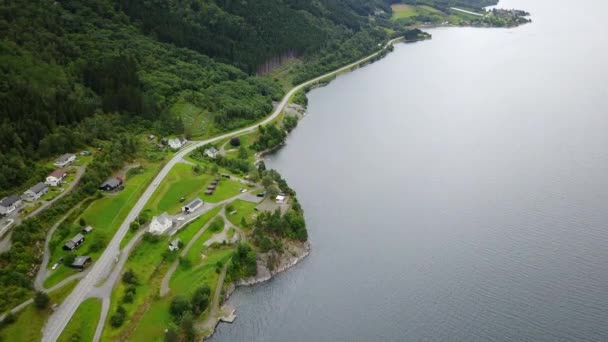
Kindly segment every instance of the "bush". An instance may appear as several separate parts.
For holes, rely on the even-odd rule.
[[[160,242],[163,239],[162,236],[153,234],[149,232],[146,232],[143,237],[143,239],[145,242],[156,243]]]
[[[133,270],[132,269],[128,269],[124,274],[123,272],[122,280],[124,283],[133,285],[137,285],[138,283],[137,277]]]
[[[136,221],[134,221],[130,223],[130,229],[133,231],[138,231],[140,227],[140,224]]]
[[[241,142],[239,137],[233,137],[235,138],[231,138],[230,143],[232,146],[237,147],[241,145]]]
[[[208,285],[204,285],[196,289],[192,297],[191,302],[192,313],[196,316],[200,315],[206,309],[209,304],[209,298],[211,291]]]
[[[116,328],[120,327],[124,323],[126,316],[126,311],[122,306],[118,306],[117,311],[111,316],[110,321],[111,326]]]
[[[170,312],[173,317],[177,319],[181,319],[181,317],[185,314],[190,311],[191,307],[190,308],[190,303],[186,297],[182,295],[176,295],[178,296],[174,297],[170,305]]]
[[[37,292],[34,298],[34,302],[37,309],[41,310],[47,308],[50,302],[50,298],[47,293],[40,291],[38,292]]]
[[[79,220],[79,224],[81,227],[85,227],[86,225],[86,221],[85,219],[81,217]]]
[[[2,321],[2,325],[4,326],[9,325],[15,322],[17,318],[15,314],[11,312],[7,313]]]

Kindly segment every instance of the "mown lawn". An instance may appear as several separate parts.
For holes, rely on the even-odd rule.
[[[164,254],[168,249],[168,242],[175,237],[162,237],[160,241],[152,242],[143,240],[139,245],[135,247],[125,265],[124,270],[133,270],[137,277],[139,283],[136,294],[132,303],[121,303],[125,292],[126,286],[122,281],[118,283],[112,294],[110,316],[115,312],[118,305],[122,305],[127,312],[127,321],[121,328],[112,328],[107,321],[103,335],[103,340],[116,340],[120,337],[127,339],[131,334],[144,314],[147,315],[148,310],[155,310],[154,306],[147,308],[158,294],[160,283],[172,261],[163,261]],[[209,220],[216,216],[221,208],[215,208],[190,223],[176,234],[186,245],[199,229],[203,227]],[[163,333],[151,340],[162,339]],[[140,339],[130,339],[138,341]]]
[[[153,214],[159,214],[166,211],[172,214],[178,213],[183,205],[194,198],[199,197],[207,202],[215,203],[229,198],[238,195],[239,190],[244,186],[237,182],[223,178],[222,179],[213,195],[208,196],[204,194],[207,187],[213,179],[220,176],[203,173],[199,174],[194,173],[192,165],[178,163],[170,172],[151,198],[146,207],[151,210]],[[180,201],[182,197],[186,200],[184,202]]]
[[[158,292],[160,282],[167,268],[169,263],[163,261],[165,252],[167,249],[169,238],[164,236],[160,241],[152,242],[143,240],[134,250],[129,257],[123,271],[129,270],[133,270],[137,278],[138,282],[135,295],[132,303],[124,303],[123,299],[127,285],[121,281],[118,282],[112,293],[110,311],[104,329],[102,340],[112,341],[119,340],[125,340],[124,336],[129,334],[133,327],[133,322],[139,314],[140,307],[145,307],[147,301],[154,297]],[[123,306],[127,313],[127,318],[121,327],[115,328],[110,325],[109,321],[119,305]]]
[[[47,309],[43,310],[38,310],[32,303],[27,307],[17,314],[17,320],[13,323],[7,326],[0,328],[0,341],[41,341],[41,330],[52,312],[51,308],[54,304],[58,304],[65,299],[77,284],[77,281],[73,281],[63,287],[53,292],[49,293],[51,299],[51,303]]]
[[[59,341],[64,341],[68,342],[77,341],[92,341],[94,337],[97,324],[101,311],[101,301],[96,298],[89,298],[80,304],[80,305],[59,337]]]
[[[418,11],[417,11],[415,6],[404,4],[394,4],[391,6],[393,13],[392,18],[390,19],[395,20],[403,18],[407,18],[412,17],[418,15]]]
[[[49,268],[61,258],[71,253],[91,256],[94,262],[102,252],[128,214],[157,172],[157,164],[151,164],[146,167],[142,173],[134,175],[125,180],[125,189],[116,193],[106,194],[101,198],[95,201],[85,210],[81,216],[86,222],[94,228],[93,232],[85,236],[85,241],[76,252],[67,252],[62,250],[63,244],[79,232],[83,228],[78,226],[78,222],[68,222],[56,231],[50,244],[51,256],[49,263]],[[51,272],[49,277],[44,282],[45,287],[50,287],[77,271],[70,269],[65,265],[60,265],[57,270]]]
[[[202,261],[201,255],[203,251],[206,247],[204,246],[204,242],[208,240],[216,232],[212,232],[209,228],[203,233],[199,237],[193,244],[184,257],[186,259],[190,261],[195,265]]]
[[[217,261],[228,262],[233,252],[233,248],[224,248],[226,249],[215,250],[209,254],[207,259],[197,264],[193,264],[190,268],[178,267],[170,283],[171,290],[168,295],[163,298],[155,300],[139,321],[137,326],[131,338],[134,341],[162,341],[164,337],[164,331],[172,322],[172,318],[169,312],[169,308],[171,301],[176,294],[190,296],[194,290],[200,286],[207,284],[212,289],[210,298],[213,298],[215,292],[218,279],[218,274],[215,272]],[[208,308],[198,319],[203,320],[208,312]]]
[[[230,212],[227,211],[226,216],[229,220],[233,224],[242,228],[247,228],[240,223],[244,217],[248,224],[254,222],[254,217],[253,217],[256,213],[255,208],[258,204],[238,199],[228,205],[232,207],[232,211]],[[237,212],[234,214],[230,214],[235,211]]]

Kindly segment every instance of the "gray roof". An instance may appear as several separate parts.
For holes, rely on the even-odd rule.
[[[118,187],[121,183],[121,181],[115,177],[114,177],[106,180],[101,186],[102,187],[111,186],[109,187],[114,188]]]
[[[169,245],[172,246],[179,247],[179,243],[182,241],[178,238],[175,238],[177,239],[172,240]]]
[[[5,207],[9,207],[15,203],[21,200],[21,197],[17,195],[12,195],[5,198],[0,201],[0,206]]]
[[[199,198],[195,198],[195,199],[191,201],[187,204],[186,203],[185,207],[192,208],[197,206],[203,203],[203,201]]]
[[[48,188],[48,185],[44,183],[41,182],[37,184],[29,189],[28,191],[33,193],[35,194],[39,193]]]
[[[168,213],[166,212],[165,212],[161,214],[161,215],[153,217],[152,221],[153,220],[158,222],[162,225],[164,225],[170,223],[172,224],[172,220]]]
[[[84,237],[83,234],[79,233],[77,235],[73,237],[70,241],[73,241],[71,242],[76,243],[81,240],[85,238]]]
[[[84,228],[84,231],[89,232],[93,231],[93,227],[92,226],[88,226]]]
[[[75,154],[63,154],[65,155],[61,155],[56,161],[56,162],[61,163],[63,163],[70,159]]]
[[[92,259],[88,256],[77,256],[72,264],[72,266],[83,266]]]

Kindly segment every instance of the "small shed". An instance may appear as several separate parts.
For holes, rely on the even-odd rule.
[[[108,179],[98,187],[100,190],[109,191],[113,191],[119,188],[123,184],[123,180],[117,177],[113,177]]]
[[[170,251],[174,251],[179,250],[181,241],[179,238],[176,238],[169,243],[169,247],[168,247]]]
[[[71,267],[77,269],[81,271],[85,269],[88,264],[92,261],[92,258],[88,256],[77,256],[74,261],[70,266]]]
[[[199,198],[195,198],[195,199],[189,202],[189,203],[182,207],[182,211],[186,213],[189,213],[197,209],[203,205],[204,204],[203,200]]]
[[[63,250],[70,251],[72,251],[80,247],[85,240],[85,238],[83,234],[79,233],[71,239],[66,242],[63,247]]]
[[[92,232],[93,231],[93,227],[92,226],[88,226],[86,227],[82,230],[83,235],[84,234],[88,234]]]

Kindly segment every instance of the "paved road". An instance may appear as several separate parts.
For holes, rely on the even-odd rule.
[[[462,9],[454,7],[449,8],[451,9],[460,12],[473,15],[476,16],[482,17],[485,15],[478,13]]]
[[[186,156],[197,148],[201,146],[256,130],[258,126],[267,124],[278,117],[294,94],[305,87],[317,83],[325,78],[348,70],[377,56],[381,50],[367,57],[334,71],[330,72],[294,87],[284,97],[271,115],[262,121],[246,128],[241,129],[212,138],[194,143],[176,153],[173,157],[161,170],[140,198],[119,228],[102,255],[93,265],[90,272],[80,282],[69,296],[63,302],[51,316],[43,330],[42,342],[53,342],[57,340],[81,302],[87,298],[95,285],[107,277],[120,253],[120,243],[128,232],[130,223],[135,220],[153,194],[172,168]],[[385,47],[401,39],[397,38],[388,42]]]

